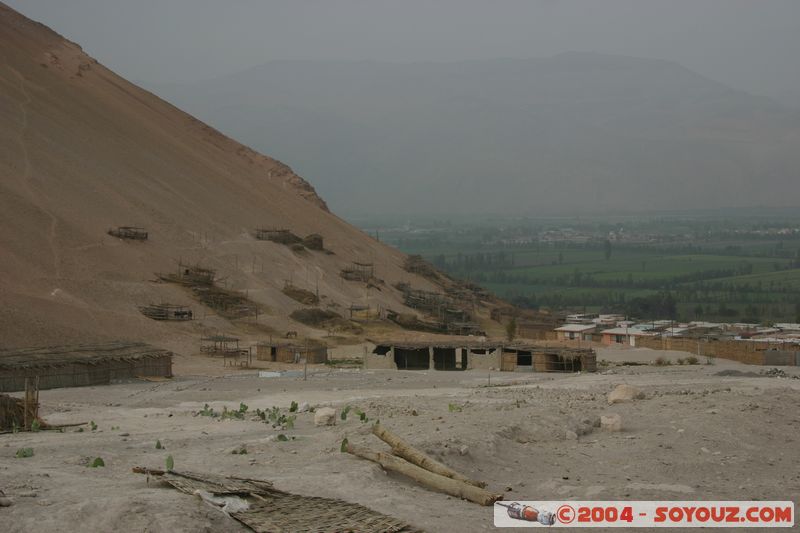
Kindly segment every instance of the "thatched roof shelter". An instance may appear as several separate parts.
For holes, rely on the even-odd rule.
[[[171,377],[172,353],[141,342],[109,342],[107,343],[38,347],[0,350],[0,392],[24,390],[26,378],[39,376],[39,389],[107,384],[117,380],[131,379],[140,376]]]

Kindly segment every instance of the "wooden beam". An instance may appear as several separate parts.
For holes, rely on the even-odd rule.
[[[379,424],[375,424],[372,428],[372,433],[392,447],[392,452],[413,464],[437,474],[443,476],[463,482],[477,487],[484,488],[486,483],[470,479],[456,471],[430,457],[430,456],[417,449],[397,435],[385,428]]]
[[[398,457],[385,453],[357,447],[347,444],[346,451],[351,454],[380,464],[384,469],[402,474],[410,478],[429,489],[463,499],[485,506],[492,505],[495,501],[502,500],[502,495],[490,493],[484,489],[470,485],[461,481],[439,475],[424,469]]]

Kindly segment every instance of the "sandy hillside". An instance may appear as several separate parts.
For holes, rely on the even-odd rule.
[[[246,291],[264,310],[256,333],[304,329],[286,319],[288,313],[302,306],[280,292],[286,280],[313,292],[318,287],[324,304],[340,311],[356,302],[403,311],[399,293],[390,286],[403,279],[418,288],[431,288],[429,281],[402,271],[403,255],[371,238],[330,213],[311,185],[282,163],[255,152],[114,74],[60,35],[0,4],[0,273],[0,345],[7,346],[91,340],[97,338],[135,338],[173,347],[195,341],[200,332],[242,330],[193,302],[185,290],[152,282],[155,272],[176,271],[178,260],[217,269],[227,288]],[[255,240],[250,234],[257,226],[285,228],[302,237],[314,233],[322,234],[325,247],[334,253],[291,251],[287,246]],[[201,320],[188,324],[158,324],[139,315],[136,305],[161,302],[192,304]],[[363,283],[344,282],[338,272],[353,261],[375,262],[377,276],[387,285],[368,291]],[[125,242],[105,234],[109,228],[124,225],[144,226],[151,235],[147,243]]]

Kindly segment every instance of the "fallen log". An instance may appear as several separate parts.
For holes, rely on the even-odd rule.
[[[348,443],[342,447],[350,454],[378,463],[386,470],[396,472],[412,479],[427,488],[476,503],[485,506],[491,505],[496,501],[502,500],[502,495],[490,493],[484,489],[447,477],[434,473],[409,462],[402,458],[386,453],[352,446]]]
[[[77,423],[57,424],[50,424],[48,423],[41,428],[43,430],[59,430],[63,428],[75,427],[79,426],[88,425],[88,422],[81,422]]]
[[[164,470],[155,469],[151,469],[144,467],[137,467],[139,466],[131,468],[133,473],[144,474],[148,475],[161,476],[165,474]]]
[[[481,481],[473,480],[465,476],[432,458],[423,452],[417,449],[397,435],[377,423],[372,428],[372,433],[392,447],[392,452],[396,455],[419,467],[448,478],[454,479],[477,487],[484,488],[487,484]]]

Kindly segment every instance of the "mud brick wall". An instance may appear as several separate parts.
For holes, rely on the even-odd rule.
[[[390,352],[385,355],[380,355],[369,352],[364,356],[365,362],[365,367],[368,369],[388,369],[397,370],[397,366],[394,360],[393,354]]]
[[[501,357],[500,350],[494,349],[487,349],[485,354],[476,353],[472,350],[469,351],[468,356],[468,368],[478,370],[496,370],[501,368]]]
[[[637,346],[659,350],[672,350],[689,352],[695,354],[699,354],[699,357],[708,356],[732,360],[747,364],[758,365],[797,365],[797,357],[789,354],[794,354],[794,352],[775,350],[783,345],[780,343],[769,343],[745,341],[712,341],[706,342],[693,339],[677,337],[642,337],[637,339]],[[788,355],[777,355],[783,353]]]
[[[517,337],[527,339],[543,341],[553,341],[558,340],[558,334],[554,331],[531,327],[527,327],[523,324],[519,324],[517,331]]]

